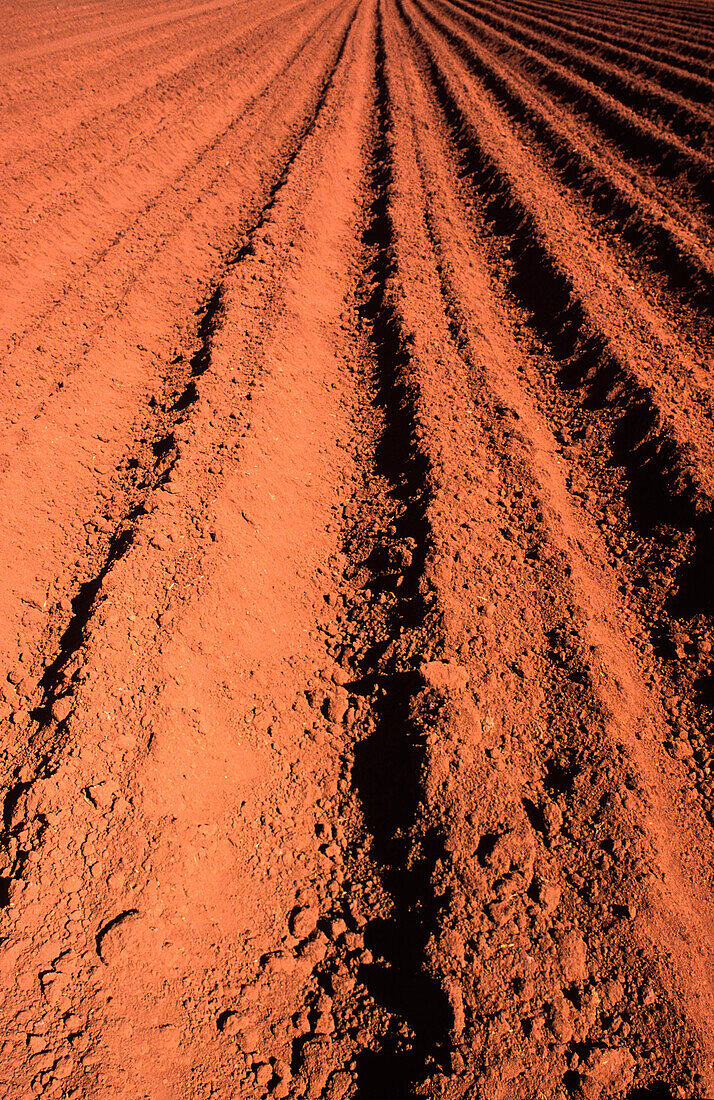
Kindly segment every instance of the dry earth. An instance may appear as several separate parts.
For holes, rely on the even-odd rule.
[[[7,0],[0,51],[1,110],[0,691],[2,774],[0,1096],[104,1100],[516,1098],[701,1098],[714,1096],[714,831],[713,648],[714,389],[710,365],[714,254],[714,9],[705,0],[210,0]]]

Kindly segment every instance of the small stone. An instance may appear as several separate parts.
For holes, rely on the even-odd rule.
[[[347,931],[347,926],[344,920],[340,919],[336,919],[329,922],[329,937],[334,941],[336,940]]]
[[[64,696],[55,700],[52,706],[52,715],[55,721],[59,723],[65,722],[72,712],[73,708],[73,700],[71,696]]]
[[[538,887],[538,897],[541,908],[543,912],[548,914],[554,912],[557,908],[560,902],[561,896],[561,888],[557,884],[551,883],[541,883]]]
[[[290,1067],[287,1063],[280,1060],[277,1060],[274,1065],[274,1073],[277,1079],[280,1080],[290,1079],[291,1075]]]
[[[462,1074],[466,1068],[466,1064],[462,1054],[457,1050],[452,1051],[450,1056],[451,1062],[451,1071],[455,1074]]]
[[[334,1018],[330,1012],[325,1011],[319,1013],[315,1022],[314,1031],[315,1035],[329,1035],[333,1033],[335,1029]]]
[[[339,1071],[330,1077],[327,1094],[325,1094],[326,1100],[341,1100],[352,1093],[353,1080],[352,1073],[345,1071]]]
[[[72,1073],[74,1066],[74,1060],[69,1054],[59,1060],[52,1070],[55,1077],[61,1080],[67,1078]]]
[[[568,1005],[562,997],[559,1002],[555,1003],[551,1006],[550,1020],[550,1027],[553,1034],[558,1041],[567,1045],[571,1041],[573,1034],[572,1024],[570,1018],[570,1013]]]
[[[330,977],[330,984],[333,994],[339,996],[348,997],[353,991],[355,984],[355,978],[345,969],[333,973]]]
[[[247,1028],[238,1032],[238,1046],[243,1052],[248,1054],[258,1052],[260,1045],[260,1035],[257,1029],[251,1028]]]
[[[468,673],[464,667],[453,661],[430,661],[422,663],[419,669],[420,675],[426,686],[431,689],[443,692],[453,691],[457,692],[466,690],[468,679]]]
[[[114,800],[115,790],[109,783],[104,782],[86,788],[86,794],[95,806],[100,809],[108,808]]]
[[[512,870],[520,872],[527,880],[532,876],[535,857],[535,844],[533,838],[528,834],[520,834],[516,832],[512,832],[498,838],[493,847],[488,857],[488,865],[497,875],[502,876]]]
[[[247,1026],[245,1017],[241,1017],[238,1013],[229,1011],[221,1014],[217,1021],[217,1027],[219,1031],[226,1035],[233,1036],[238,1035],[243,1028]]]
[[[587,952],[584,939],[576,930],[567,933],[563,939],[560,950],[561,965],[562,965],[565,982],[583,984],[587,977]]]
[[[296,907],[293,911],[291,915],[289,924],[292,935],[301,940],[306,939],[314,933],[317,927],[318,921],[318,912],[314,908],[308,907]]]
[[[267,1085],[270,1081],[272,1079],[273,1073],[271,1066],[266,1063],[261,1063],[254,1071],[257,1084],[263,1087]]]
[[[269,958],[266,964],[266,970],[271,973],[291,973],[296,968],[296,958],[291,954],[286,952],[273,955]]]
[[[623,1048],[593,1050],[580,1070],[580,1087],[584,1100],[598,1100],[602,1097],[626,1091],[632,1083],[634,1076],[635,1062],[629,1051]]]
[[[344,688],[336,687],[326,699],[326,716],[328,721],[338,724],[342,722],[348,710],[349,704],[349,697],[347,692]]]
[[[551,839],[557,835],[561,830],[563,822],[563,813],[555,802],[549,801],[544,804],[542,810],[543,818],[548,835]]]
[[[515,903],[511,897],[502,901],[494,903],[488,906],[488,914],[497,927],[502,927],[507,924],[514,914],[515,908]]]

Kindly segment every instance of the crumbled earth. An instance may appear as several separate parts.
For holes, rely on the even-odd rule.
[[[714,1094],[714,681],[712,292],[714,285],[714,10],[702,0],[581,0],[104,0],[11,0],[3,9],[0,475],[0,701],[3,819],[0,858],[0,1094],[8,1100],[233,1100],[482,1100],[707,1098]]]

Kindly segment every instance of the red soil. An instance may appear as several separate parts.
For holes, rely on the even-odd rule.
[[[714,1093],[713,391],[710,364],[714,270],[714,13],[708,4],[607,0],[302,0],[79,4],[15,1],[3,10],[1,370],[0,715],[3,725],[2,969],[2,1098],[489,1098],[711,1097]]]

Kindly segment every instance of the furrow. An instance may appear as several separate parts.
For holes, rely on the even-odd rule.
[[[165,95],[170,98],[173,91],[188,74],[200,74],[210,55],[204,39],[196,36],[194,27],[192,35],[188,28],[184,34],[192,40],[187,44],[183,35],[167,31],[149,42],[142,35],[131,45],[100,59],[92,56],[78,72],[70,67],[65,78],[49,91],[46,85],[25,87],[23,95],[13,89],[8,102],[8,125],[0,140],[0,150],[8,161],[4,171],[11,172],[35,157],[46,163],[60,163],[84,132],[100,133],[126,111],[132,112],[140,120],[140,106],[153,107],[157,96]],[[256,32],[266,23],[265,14],[247,9],[245,25],[238,25],[230,11],[218,12],[216,22],[211,24],[215,34],[223,36],[227,47]],[[27,149],[27,129],[34,121],[43,127],[32,149]],[[118,56],[127,63],[127,71],[117,66]],[[293,5],[284,7],[282,14],[288,18]],[[38,182],[29,177],[24,180],[25,186]],[[91,95],[91,88],[99,86],[99,94]],[[74,156],[83,151],[73,148]]]
[[[290,21],[300,18],[301,5],[296,5],[271,18],[257,19],[227,39],[219,51],[205,46],[187,61],[182,55],[175,72],[108,107],[105,113],[82,118],[66,130],[50,130],[46,145],[35,144],[28,150],[24,139],[19,149],[4,149],[8,167],[6,187],[22,186],[15,197],[16,210],[8,205],[8,245],[12,244],[11,226],[29,237],[40,219],[66,211],[70,204],[76,204],[82,188],[106,190],[106,178],[111,175],[116,188],[118,167],[129,160],[133,179],[138,180],[137,165],[130,159],[140,149],[144,151],[170,132],[175,148],[197,140],[201,110],[212,116],[215,131],[215,116],[228,101],[234,102],[246,85],[247,71],[241,71],[239,85],[234,89],[229,81],[235,72],[236,56],[248,55],[247,66],[271,45],[279,22],[283,34],[289,33]],[[32,169],[42,166],[42,176],[33,179]],[[136,63],[145,66],[148,59],[141,57]],[[88,133],[94,138],[90,147],[87,142]]]
[[[656,393],[646,388],[653,380],[650,375],[635,382],[635,390],[613,401],[600,399],[607,384],[596,388],[595,399],[609,425],[609,447],[618,462],[624,462],[630,479],[630,506],[641,533],[650,533],[662,526],[662,532],[655,535],[653,545],[641,552],[653,571],[659,571],[662,577],[659,610],[646,609],[642,616],[659,624],[650,630],[651,642],[662,656],[671,652],[671,642],[659,643],[661,635],[669,639],[678,635],[677,618],[690,619],[694,637],[700,629],[706,633],[710,602],[708,586],[701,584],[695,594],[693,579],[702,576],[702,563],[711,545],[711,515],[708,504],[699,509],[685,503],[686,497],[677,504],[670,498],[670,507],[665,507],[656,487],[668,479],[667,462],[687,464],[686,453],[690,441],[691,419],[677,429],[678,437],[660,421]],[[551,369],[566,396],[585,381],[578,369],[573,377],[567,359],[563,360],[563,322],[578,327],[584,315],[570,313],[565,298],[560,298],[564,311],[555,325],[539,326],[537,300],[530,294],[522,295],[529,283],[529,273],[508,259],[509,254],[519,256],[532,245],[528,239],[534,231],[533,222],[501,217],[493,201],[493,175],[482,176],[480,167],[477,176],[487,229],[497,229],[495,241],[505,235],[507,243],[495,262],[509,274],[503,276],[504,292],[514,296],[516,301],[526,308],[540,338],[545,339],[554,363]],[[700,726],[707,727],[707,714],[698,713],[706,697],[707,674],[696,688],[693,672],[686,690]],[[642,414],[656,435],[646,443],[646,428],[636,422]],[[669,674],[684,687],[687,677],[678,666]],[[586,352],[586,358],[604,351],[602,336],[594,341],[599,351]],[[675,595],[669,569],[678,574],[679,595]],[[639,589],[638,574],[627,581],[628,590]],[[462,151],[473,171],[473,152]],[[637,455],[637,441],[644,441],[644,453]],[[618,369],[612,359],[605,373]],[[566,342],[577,341],[572,331]],[[701,791],[708,805],[708,790]],[[705,636],[702,655],[708,650]],[[585,346],[592,337],[584,336]]]
[[[432,877],[443,851],[444,823],[425,814],[423,782],[430,732],[439,728],[438,708],[425,707],[418,666],[440,654],[441,627],[425,575],[425,562],[430,550],[431,534],[427,516],[430,500],[431,467],[419,428],[421,417],[418,366],[412,359],[411,340],[399,306],[400,268],[390,206],[393,183],[392,106],[385,70],[386,60],[380,7],[375,40],[376,115],[370,169],[370,199],[363,239],[368,265],[364,276],[367,292],[360,309],[375,367],[376,400],[383,423],[375,454],[377,473],[386,483],[393,510],[368,559],[371,592],[381,601],[387,595],[389,608],[382,636],[358,664],[359,676],[373,691],[373,721],[367,735],[355,746],[352,778],[371,844],[371,854],[389,902],[388,917],[378,916],[367,925],[365,940],[375,959],[362,978],[383,1021],[375,1048],[358,1053],[356,1071],[360,1095],[372,1095],[384,1089],[392,1096],[406,1096],[447,1058],[452,1012],[448,997],[428,959],[428,943],[437,926],[441,902],[433,892]]]
[[[584,29],[595,39],[631,50],[637,54],[699,74],[707,79],[711,79],[713,70],[708,47],[692,40],[672,34],[667,37],[647,32],[641,25],[634,29],[631,23],[618,19],[614,14],[606,20],[579,11],[575,12],[556,5],[537,5],[525,0],[521,3],[512,3],[503,9],[516,13],[536,14],[546,16],[557,25],[562,25],[570,29]]]
[[[699,146],[711,141],[712,119],[685,104],[684,100],[667,92],[649,88],[638,77],[622,74],[583,51],[560,47],[537,35],[529,33],[470,2],[465,0],[458,5],[472,15],[482,34],[486,33],[502,43],[502,47],[517,51],[526,57],[529,65],[546,75],[553,74],[552,79],[560,79],[563,89],[572,86],[585,103],[589,102],[587,88],[596,89],[595,99],[600,105],[600,112],[606,115],[608,106],[613,103],[620,115],[620,127],[627,128],[627,122],[651,135],[653,141],[657,134],[660,147],[656,153],[661,156],[668,143],[680,148],[697,162],[710,163],[705,156],[699,154]],[[637,110],[645,114],[647,121],[641,120]],[[649,121],[651,114],[655,114],[655,120]]]
[[[609,81],[623,93],[632,77],[642,78],[648,96],[656,96],[659,91],[666,89],[677,95],[673,103],[679,111],[686,112],[693,109],[688,101],[694,101],[710,109],[714,93],[714,84],[705,78],[700,77],[685,69],[668,64],[647,60],[640,55],[622,47],[606,44],[580,30],[571,30],[542,17],[535,17],[519,12],[516,19],[509,3],[489,5],[487,11],[501,18],[508,16],[503,25],[511,28],[516,34],[520,34],[522,28],[528,33],[533,32],[534,38],[546,52],[551,48],[560,51],[562,43],[569,57],[571,49],[575,49],[578,63],[586,56],[597,64],[601,62],[611,63],[602,71],[607,74],[605,80],[598,76],[597,82],[606,87]],[[704,117],[695,115],[695,125],[701,127],[703,122],[711,122],[706,111]],[[470,1],[471,6],[479,11],[479,5]],[[654,84],[649,84],[647,77],[653,78]]]
[[[693,28],[691,24],[681,24],[671,20],[664,20],[659,16],[650,12],[640,11],[638,15],[638,33],[644,41],[657,41],[667,46],[673,42],[683,43],[688,51],[691,47],[697,56],[707,59],[707,44],[712,35],[701,22]],[[632,22],[623,19],[621,10],[614,6],[599,6],[595,9],[577,8],[572,5],[556,5],[550,9],[557,15],[563,12],[572,17],[581,16],[599,26],[612,26],[623,27],[626,33],[633,33]],[[663,25],[667,30],[667,35],[662,34]]]
[[[711,25],[706,18],[707,12],[705,8],[693,13],[691,17],[687,18],[688,12],[684,6],[680,4],[675,14],[671,6],[643,4],[636,8],[638,20],[644,26],[665,26],[674,30],[690,33],[695,31],[704,34],[711,33]],[[615,1],[611,3],[592,5],[588,4],[582,9],[577,10],[594,11],[600,16],[621,15],[621,9]],[[569,10],[574,10],[572,5],[567,5]]]
[[[194,333],[185,336],[190,353],[177,355],[172,373],[166,379],[158,400],[152,402],[159,412],[138,449],[142,466],[133,457],[128,463],[131,487],[124,490],[123,514],[102,522],[106,550],[99,548],[93,557],[96,572],[78,583],[74,597],[64,599],[57,611],[57,625],[45,626],[45,646],[50,646],[58,634],[57,650],[38,672],[32,671],[41,658],[25,648],[25,658],[12,682],[19,683],[19,692],[4,690],[15,728],[14,745],[7,744],[6,751],[15,761],[11,768],[18,780],[11,783],[5,797],[8,806],[15,806],[20,794],[28,790],[29,761],[36,757],[40,763],[30,782],[38,782],[52,774],[66,739],[66,722],[72,710],[70,682],[82,664],[81,655],[89,622],[102,601],[102,590],[116,563],[121,560],[133,544],[135,527],[150,510],[146,504],[169,479],[179,451],[177,440],[197,397],[196,380],[210,365],[212,333],[220,316],[223,284],[232,267],[251,255],[253,238],[260,231],[290,177],[291,169],[314,129],[340,65],[356,14],[355,8],[315,102],[314,109],[300,133],[243,240],[230,251],[205,305],[201,308]],[[5,878],[4,895],[9,899],[9,885],[21,871],[26,855],[18,848]],[[15,836],[11,831],[5,835],[5,844],[16,849]],[[31,834],[27,843],[39,842],[39,835]]]
[[[616,274],[618,265],[601,253],[595,260],[586,222],[570,223],[574,209],[566,211],[540,173],[535,183],[535,166],[500,128],[490,128],[485,100],[474,101],[471,90],[449,56],[416,28],[429,60],[432,79],[458,139],[461,154],[489,210],[494,231],[512,236],[512,288],[553,344],[568,376],[588,381],[594,398],[619,405],[625,415],[621,440],[629,439],[630,458],[643,510],[653,507],[656,500],[687,524],[709,514],[711,497],[703,449],[696,459],[690,429],[684,436],[676,426],[676,396],[666,389],[680,356],[676,337],[665,337],[658,314],[646,309],[641,321],[651,327],[651,336],[634,352],[638,337],[625,316],[613,323],[621,301],[628,295]],[[696,400],[710,401],[706,379],[702,373]],[[708,432],[706,413],[697,428],[697,433]],[[642,308],[630,297],[627,312]],[[651,480],[651,490],[644,495],[645,478]],[[576,259],[574,249],[579,245],[584,249]],[[414,21],[405,7],[405,16],[414,26]],[[639,363],[647,363],[647,370],[642,372]],[[683,377],[676,385],[688,385]],[[616,276],[610,285],[609,272]],[[667,495],[658,497],[664,487]]]
[[[66,625],[72,602],[65,597],[100,573],[112,531],[127,513],[144,464],[152,461],[151,444],[157,405],[165,403],[164,389],[170,390],[182,368],[184,348],[193,340],[193,328],[178,315],[183,308],[189,316],[236,248],[229,226],[205,219],[209,209],[205,190],[197,227],[217,237],[213,248],[202,250],[201,261],[184,288],[155,273],[154,289],[161,287],[163,310],[146,313],[146,300],[134,287],[145,329],[138,329],[131,313],[132,295],[125,302],[117,331],[104,326],[104,342],[89,350],[83,360],[83,370],[70,379],[66,373],[49,401],[32,413],[33,435],[28,439],[21,428],[7,437],[2,476],[5,486],[11,477],[15,497],[33,516],[33,537],[19,529],[12,514],[5,518],[6,581],[16,594],[6,607],[0,633],[6,660],[13,665],[18,647],[25,649],[27,691],[9,700],[9,709],[17,711],[16,723],[22,728],[27,707],[22,700],[33,693],[40,653],[52,649]],[[282,182],[285,166],[314,120],[314,114],[303,118],[301,128],[286,141],[284,132],[277,140],[278,151],[267,149],[257,164],[241,163],[245,205],[234,231],[239,238]],[[41,415],[53,422],[52,477],[47,466],[44,429],[37,430]],[[180,235],[165,262],[182,264],[176,253],[192,242]],[[87,416],[86,372],[91,372],[93,402]],[[325,86],[316,88],[312,108],[318,111]],[[43,564],[37,563],[37,538],[43,547]],[[215,214],[225,215],[225,194]],[[143,336],[147,344],[132,352]]]
[[[80,231],[94,212],[83,205],[78,212],[72,212],[69,223],[55,227],[58,243],[55,261],[60,264],[58,280],[51,268],[53,286],[36,264],[29,267],[26,284],[20,281],[16,290],[21,300],[11,299],[7,306],[12,318],[19,309],[26,308],[24,324],[15,328],[10,339],[11,367],[24,368],[24,361],[18,353],[29,338],[36,338],[43,325],[55,324],[60,311],[74,312],[79,296],[85,316],[82,337],[84,350],[99,338],[113,312],[158,257],[162,256],[191,222],[208,216],[214,203],[221,202],[219,191],[233,178],[239,187],[247,156],[245,147],[257,129],[267,130],[261,114],[275,85],[296,78],[296,71],[310,75],[309,49],[315,41],[327,48],[345,14],[339,8],[329,13],[297,41],[296,45],[280,51],[276,64],[260,75],[238,111],[229,111],[225,125],[196,148],[171,178],[150,189],[138,206],[132,196],[119,193],[120,210],[113,210],[111,220],[102,219],[103,240],[88,240],[84,256],[78,249],[75,237],[82,241]],[[290,125],[300,125],[300,112],[305,102],[299,100],[285,112]],[[82,352],[71,345],[64,351],[68,359],[82,359]],[[253,163],[268,152],[268,142],[252,156]],[[39,305],[32,311],[26,309],[28,298]],[[42,381],[42,367],[37,363],[37,382]],[[88,317],[93,306],[95,315],[90,329]],[[71,339],[76,327],[71,324],[67,336]],[[272,128],[279,131],[280,119],[275,119]],[[177,193],[182,201],[175,203]]]
[[[706,69],[714,16],[704,0],[545,0],[278,0],[264,8],[231,0],[13,0],[6,11],[9,141],[26,150],[11,203],[33,219],[17,249],[17,279],[4,298],[10,348],[2,367],[0,683],[0,970],[0,1094],[7,1097],[292,1100],[706,1099],[714,1094],[714,389],[711,372],[714,184]]]
[[[481,82],[507,112],[514,130],[526,128],[535,137],[550,168],[567,187],[577,190],[588,199],[601,231],[610,237],[616,247],[623,239],[637,255],[637,260],[630,258],[630,270],[635,273],[643,261],[660,276],[674,293],[699,304],[706,312],[711,308],[714,270],[711,254],[686,225],[678,224],[668,209],[660,205],[657,194],[615,155],[610,154],[581,126],[575,126],[571,118],[524,80],[518,70],[501,63],[497,57],[480,48],[477,41],[458,32],[450,21],[435,15],[427,5],[419,3],[421,10],[430,23],[442,33],[460,56],[468,63],[473,78]]]
[[[55,829],[73,828],[60,809],[89,782],[88,830],[109,862],[119,846],[144,866],[185,848],[209,820],[217,843],[211,863],[195,869],[202,883],[200,904],[165,908],[161,898],[179,897],[184,866],[129,905],[121,903],[122,883],[88,879],[79,892],[89,928],[94,929],[100,972],[88,977],[91,999],[103,979],[116,980],[117,1014],[111,1007],[95,1030],[90,1007],[90,1050],[72,1076],[97,1092],[122,1088],[128,1074],[137,1092],[150,1088],[156,1065],[179,1092],[189,1079],[156,1035],[137,1029],[137,1049],[152,1053],[127,1069],[123,1054],[124,1017],[131,1004],[150,1003],[167,1018],[189,1001],[196,1008],[188,1045],[193,1055],[212,1061],[191,1071],[190,1088],[202,1096],[219,1084],[229,1094],[250,1094],[264,1070],[235,1046],[235,1025],[250,1012],[261,1035],[262,1065],[275,1067],[274,1082],[318,1096],[328,1076],[339,1077],[348,1058],[344,1042],[326,1057],[325,1002],[339,999],[340,982],[358,965],[357,931],[342,937],[356,900],[339,872],[343,856],[323,840],[346,734],[309,702],[326,684],[321,585],[344,568],[330,518],[349,456],[336,446],[336,415],[343,419],[352,384],[344,361],[353,349],[341,335],[340,312],[350,271],[369,94],[373,9],[362,5],[315,124],[224,278],[221,327],[211,332],[215,295],[199,328],[195,401],[177,433],[178,452],[168,479],[140,524],[131,550],[110,569],[88,626],[82,672],[73,685],[72,735],[77,747],[19,809],[26,821],[45,813],[52,832],[44,852],[33,846],[32,881],[16,889],[11,918],[32,898],[38,857],[43,860],[44,881],[52,880]],[[158,981],[142,962],[122,975],[111,952],[129,917],[138,927],[158,921],[167,951]],[[262,882],[265,843],[246,844],[247,806],[253,811],[257,802],[261,819],[282,835],[281,817],[290,805],[291,825],[277,855],[285,857],[277,895],[266,896]],[[167,722],[172,699],[210,710],[211,733],[200,749],[192,719]],[[96,738],[129,705],[138,720],[123,737]],[[121,787],[133,802],[114,799],[104,821],[94,815],[104,792]],[[207,901],[220,955],[211,961],[203,949]],[[179,772],[189,813],[167,819]],[[67,1049],[59,1011],[47,1014],[52,1044]],[[164,662],[179,674],[168,693],[153,693]],[[210,652],[217,623],[225,624],[226,647],[217,664]],[[263,992],[249,1010],[239,991],[242,981]],[[197,614],[212,626],[191,639],[190,617]],[[177,933],[182,940],[180,974],[169,963]],[[261,790],[246,790],[246,767],[257,768]],[[297,920],[320,903],[319,927]],[[16,1062],[24,1082],[38,1071],[23,1065],[19,1043]],[[125,653],[111,645],[117,629],[128,638]],[[66,929],[51,914],[52,934],[66,940]],[[346,200],[338,212],[332,204],[336,185]],[[268,691],[271,722],[263,726]],[[34,963],[20,948],[23,967]],[[256,931],[264,948],[255,956]]]
[[[405,310],[416,295],[421,318],[433,283],[451,332],[453,351],[434,335],[442,316],[433,299],[429,322],[414,348],[415,363],[423,346],[440,347],[440,362],[421,376],[430,447],[440,447],[429,513],[433,549],[426,565],[443,618],[442,658],[427,674],[450,719],[430,743],[424,778],[429,819],[448,822],[446,849],[435,874],[442,903],[429,957],[452,1006],[452,1061],[418,1094],[468,1096],[500,1081],[505,1065],[516,1079],[538,1077],[545,1092],[588,1085],[601,1025],[629,1083],[645,1087],[661,1075],[685,1090],[707,1088],[680,1076],[684,1063],[707,1066],[707,1014],[712,992],[711,882],[706,872],[693,891],[688,917],[698,921],[707,960],[693,983],[686,963],[675,975],[665,967],[655,976],[648,963],[664,929],[688,951],[686,923],[678,922],[679,900],[657,884],[658,869],[675,867],[690,841],[686,828],[675,841],[648,818],[646,840],[635,840],[643,826],[618,810],[609,792],[630,787],[658,805],[652,820],[671,820],[671,799],[680,797],[676,783],[664,790],[650,759],[650,739],[658,736],[651,700],[638,696],[625,723],[613,722],[613,693],[621,676],[638,678],[635,658],[617,632],[595,636],[589,602],[600,584],[603,602],[611,599],[612,577],[587,537],[579,546],[573,536],[579,525],[548,450],[549,425],[535,413],[522,384],[517,352],[488,306],[492,297],[466,221],[444,183],[453,170],[447,150],[440,179],[433,149],[436,129],[422,101],[409,109],[400,95],[398,116],[419,121],[402,122],[399,225],[406,257],[419,256],[418,269],[405,259],[401,283]],[[625,965],[635,986],[653,981],[673,994],[665,995],[667,1022],[654,1023],[630,996],[627,1031],[619,1035],[602,997],[602,1025],[589,1013],[586,996],[563,1002],[557,968],[532,971],[524,959],[546,959],[552,950],[542,932],[552,923],[566,960],[572,942],[599,943],[603,971]],[[609,837],[600,851],[636,851],[654,873],[648,880],[632,861],[596,861],[598,884],[583,892],[579,868],[594,866],[587,826],[597,802],[607,813],[600,826]],[[540,853],[541,836],[551,856],[557,848],[549,799],[566,809],[569,854],[553,864]],[[617,909],[624,896],[643,912],[632,927],[603,919],[595,910]],[[543,1015],[536,1006],[540,996],[547,1004],[545,1027],[556,1037],[547,1054],[539,1044]],[[540,523],[551,551],[531,557],[527,547]],[[531,925],[521,917],[524,889],[540,912]],[[701,820],[695,826],[696,842],[711,846],[711,832]],[[654,1054],[651,1036],[668,1034],[672,1045]],[[481,725],[469,725],[467,699],[474,698]],[[637,722],[649,744],[641,747],[626,725]],[[685,996],[688,1007],[678,1021],[674,986]],[[461,583],[469,590],[471,612],[455,594]],[[511,1008],[509,977],[526,972],[512,987],[520,1006]],[[465,513],[479,518],[459,535],[458,524]],[[546,669],[537,674],[540,630]],[[434,188],[422,201],[411,157],[426,190]],[[497,604],[483,617],[483,599]],[[559,879],[565,866],[578,871]]]
[[[712,212],[712,170],[709,158],[692,149],[601,89],[598,85],[541,55],[537,48],[532,49],[511,41],[505,36],[479,26],[478,35],[494,45],[495,50],[513,50],[524,59],[524,67],[529,76],[540,82],[545,90],[576,114],[584,114],[593,126],[602,132],[605,138],[621,149],[625,155],[641,161],[646,168],[665,180],[690,190],[695,204],[710,217]],[[469,25],[469,17],[463,4],[458,3],[464,14],[465,25]]]

